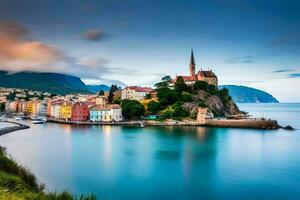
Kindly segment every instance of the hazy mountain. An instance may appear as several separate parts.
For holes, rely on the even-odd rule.
[[[73,76],[63,74],[55,73],[47,73],[27,72],[9,73],[5,71],[0,71],[0,87],[5,87],[18,88],[29,89],[33,90],[44,91],[57,94],[80,93],[88,93],[86,85],[82,82],[80,78]]]
[[[249,87],[244,86],[230,85],[221,85],[220,88],[222,88],[224,87],[228,89],[231,96],[236,103],[278,103],[279,101],[270,94],[264,91]]]
[[[101,90],[105,91],[109,91],[110,89],[110,87],[106,85],[102,84],[100,85],[87,85],[87,88],[89,92],[96,93],[100,91]]]

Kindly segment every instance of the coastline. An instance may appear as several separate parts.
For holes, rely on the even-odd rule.
[[[176,121],[172,120],[168,121],[150,121],[152,120],[146,121],[139,120],[133,121],[107,122],[94,122],[88,121],[84,122],[68,121],[58,119],[48,118],[47,120],[48,122],[64,124],[85,125],[97,125],[101,126],[101,125],[124,126],[142,126],[140,127],[149,126],[191,126],[208,127],[231,128],[236,128],[255,129],[276,130],[280,128],[276,120],[256,118],[231,120],[227,119],[207,119],[205,123],[201,123],[196,121]]]
[[[0,121],[0,122],[9,123],[15,124],[18,126],[13,126],[1,128],[0,131],[0,136],[16,131],[25,129],[29,129],[30,127],[30,126],[15,122],[4,120],[6,121]]]

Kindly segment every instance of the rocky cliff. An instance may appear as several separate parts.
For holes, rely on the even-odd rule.
[[[197,112],[198,107],[206,107],[216,116],[222,116],[235,115],[242,114],[242,113],[234,102],[229,98],[226,100],[222,99],[219,94],[211,94],[208,92],[203,90],[199,90],[194,94],[193,95],[193,101],[191,102],[187,102],[183,104],[183,107],[188,110],[191,114],[192,115]]]

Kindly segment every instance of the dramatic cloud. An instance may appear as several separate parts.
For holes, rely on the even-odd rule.
[[[232,63],[230,64],[237,63],[253,63],[254,61],[254,57],[252,56],[244,56],[240,57],[235,57],[231,58],[226,62],[228,63]]]
[[[64,71],[65,61],[64,55],[54,46],[48,45],[39,41],[29,40],[28,35],[29,31],[24,27],[19,24],[11,22],[2,22],[0,25],[0,65],[1,69],[9,71],[58,71]]]
[[[101,31],[97,29],[91,29],[93,30],[89,30],[83,33],[83,38],[90,41],[99,41],[104,37],[104,33]]]

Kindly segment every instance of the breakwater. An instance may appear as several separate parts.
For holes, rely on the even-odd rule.
[[[4,121],[0,121],[0,122],[11,123],[17,125],[15,126],[5,127],[0,129],[0,136],[8,133],[16,131],[30,128],[30,126],[15,122],[3,120]]]
[[[135,126],[189,126],[198,126],[209,127],[232,128],[237,128],[260,129],[275,130],[280,128],[276,120],[259,119],[255,118],[245,119],[207,119],[205,123],[200,123],[196,121],[187,120],[185,121],[176,121],[172,120],[162,121],[130,121],[108,122],[93,122],[89,121],[83,122],[68,121],[50,118],[47,121],[52,122],[66,124],[89,125],[112,125]]]

